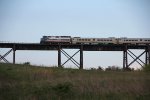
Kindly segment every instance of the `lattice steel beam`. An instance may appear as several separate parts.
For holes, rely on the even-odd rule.
[[[3,55],[4,56],[0,55],[0,61],[3,60],[4,62],[8,63],[10,62],[6,59],[4,58],[14,49],[12,49],[10,50]]]
[[[65,61],[62,65],[63,67],[70,59],[72,62],[73,63],[79,68],[80,64],[73,58],[80,50],[79,50],[71,56],[66,52],[63,50],[60,51],[69,59]]]

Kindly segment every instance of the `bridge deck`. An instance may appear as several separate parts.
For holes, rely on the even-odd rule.
[[[60,46],[61,49],[80,49],[81,45],[83,46],[83,51],[123,51],[126,47],[126,45],[128,49],[145,49],[150,45],[133,45],[129,44],[131,45],[117,44],[106,44],[108,45],[104,44],[59,44],[61,45],[57,44],[48,44],[50,45],[46,44],[32,43],[0,43],[0,48],[15,48],[17,50],[58,50]]]

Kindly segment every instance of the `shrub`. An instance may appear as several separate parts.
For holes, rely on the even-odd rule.
[[[103,71],[103,68],[100,66],[99,65],[98,70]]]
[[[146,65],[145,65],[142,70],[148,72],[150,72],[150,64]]]
[[[122,69],[117,66],[109,66],[104,70],[109,71],[121,71]]]
[[[26,65],[30,65],[30,62],[25,62],[22,64]]]

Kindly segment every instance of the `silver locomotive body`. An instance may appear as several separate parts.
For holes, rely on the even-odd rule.
[[[43,44],[58,44],[59,43],[64,44],[71,43],[71,36],[43,36],[41,39],[40,43]]]

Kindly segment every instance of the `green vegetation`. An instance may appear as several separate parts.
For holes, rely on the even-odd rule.
[[[150,100],[150,74],[149,72],[141,71],[130,72],[124,71],[111,71],[91,70],[66,69],[53,67],[50,68],[46,67],[41,67],[33,66],[26,64],[21,65],[5,64],[0,63],[0,100]]]
[[[145,65],[143,69],[143,71],[148,72],[150,72],[150,63],[149,65]]]

